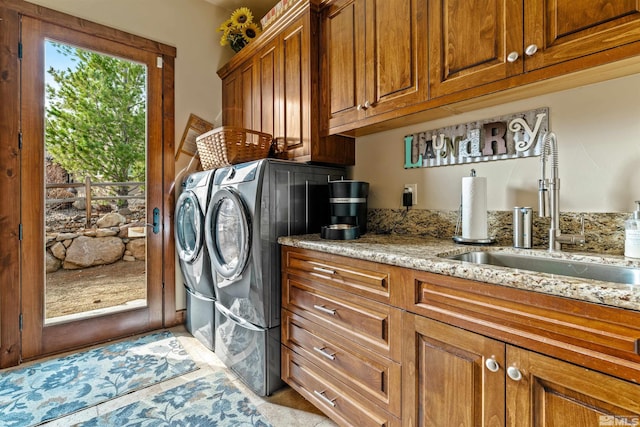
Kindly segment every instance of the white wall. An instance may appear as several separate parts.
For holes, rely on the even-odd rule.
[[[370,182],[369,208],[400,208],[403,184],[418,183],[418,208],[429,209],[456,210],[460,202],[461,177],[469,175],[471,167],[476,169],[478,176],[487,176],[488,210],[509,210],[514,206],[532,206],[537,210],[537,183],[540,173],[540,157],[488,162],[432,168],[404,169],[404,135],[514,113],[544,106],[550,107],[550,128],[558,137],[561,211],[608,212],[630,212],[634,206],[633,200],[640,200],[640,74],[622,78],[463,114],[442,119],[358,138],[356,144],[356,164],[352,170],[352,178]]]
[[[233,54],[231,48],[219,46],[220,33],[215,30],[229,17],[229,11],[202,0],[32,0],[30,2],[169,45],[174,46],[177,50],[175,66],[175,144],[177,149],[190,113],[194,114],[214,124],[220,124],[221,100],[221,81],[215,72],[230,59]],[[179,268],[176,264],[176,308],[181,309],[186,308],[185,295]],[[181,160],[176,166],[176,173],[187,164]]]

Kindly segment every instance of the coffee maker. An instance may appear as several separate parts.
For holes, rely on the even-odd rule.
[[[321,238],[343,240],[356,239],[367,232],[367,201],[369,189],[369,183],[361,181],[347,180],[329,181],[330,224],[321,228]]]

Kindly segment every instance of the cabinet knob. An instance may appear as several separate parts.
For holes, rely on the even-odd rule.
[[[538,50],[538,46],[536,44],[532,44],[528,46],[527,46],[525,50],[525,54],[528,56],[531,56],[535,54]]]
[[[516,381],[520,381],[523,377],[519,369],[513,366],[512,366],[507,369],[507,374],[512,380]]]
[[[490,371],[492,372],[496,372],[499,371],[500,367],[496,360],[493,357],[491,358],[486,359],[485,364],[486,368]]]
[[[507,61],[511,63],[515,62],[519,57],[519,55],[516,51],[512,51],[514,52],[509,53],[507,57]]]
[[[371,105],[369,101],[365,101],[365,103],[363,104],[358,104],[357,106],[357,110],[364,110],[368,109]]]

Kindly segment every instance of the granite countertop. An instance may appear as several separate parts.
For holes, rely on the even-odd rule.
[[[544,249],[519,249],[501,246],[475,246],[455,244],[452,240],[442,240],[419,236],[401,235],[366,234],[357,240],[331,240],[321,239],[319,234],[282,237],[277,240],[283,245],[308,249],[445,275],[565,297],[585,301],[617,307],[640,311],[640,285],[629,285],[520,270],[511,268],[477,264],[446,259],[441,257],[476,250],[488,250],[566,259],[617,265],[640,267],[640,260],[635,261],[621,256],[603,256],[572,252],[549,252]]]

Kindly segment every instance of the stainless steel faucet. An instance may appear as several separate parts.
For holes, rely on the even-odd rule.
[[[549,240],[549,251],[557,251],[561,250],[561,244],[579,244],[585,242],[584,227],[584,218],[581,219],[581,233],[577,234],[562,234],[560,229],[559,222],[560,215],[559,200],[560,181],[558,171],[558,159],[557,140],[556,135],[552,132],[547,132],[543,138],[544,143],[541,155],[541,178],[539,181],[539,193],[538,202],[539,208],[539,217],[550,217]],[[548,155],[550,155],[552,164],[551,179],[546,178],[546,164]]]

